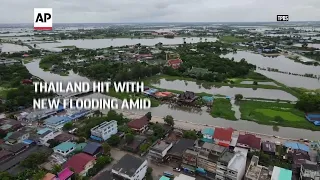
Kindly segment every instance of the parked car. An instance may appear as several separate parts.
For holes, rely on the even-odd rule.
[[[173,171],[180,172],[182,170],[179,168],[173,168]]]

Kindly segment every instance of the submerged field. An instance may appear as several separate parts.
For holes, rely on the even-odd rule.
[[[231,109],[232,107],[230,100],[222,98],[219,98],[214,100],[213,106],[210,114],[214,117],[219,117],[224,118],[230,120],[237,120],[235,116],[235,112]]]
[[[304,113],[294,108],[294,104],[284,103],[269,102],[249,101],[241,101],[240,103],[241,119],[245,120],[254,121],[260,124],[273,125],[277,125],[281,126],[290,127],[300,128],[314,130],[320,130],[320,128],[307,121],[304,116]]]

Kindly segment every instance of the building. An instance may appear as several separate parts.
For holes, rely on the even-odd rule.
[[[292,171],[290,170],[285,169],[275,166],[274,167],[272,173],[271,180],[291,180],[292,178]]]
[[[63,155],[61,156],[65,156],[69,154],[75,150],[76,148],[76,143],[70,142],[64,142],[62,143],[57,146],[53,148],[54,152]]]
[[[136,153],[140,150],[140,146],[146,142],[147,140],[148,139],[144,136],[141,136],[138,135],[134,136],[134,138],[132,142],[128,143],[124,146],[124,149],[131,152]]]
[[[272,142],[268,142],[268,141],[266,142],[262,142],[262,151],[266,153],[271,155],[275,155],[276,151],[276,144]]]
[[[44,121],[44,125],[49,128],[57,130],[61,130],[63,128],[64,124],[68,123],[69,122],[73,120],[70,117],[66,116],[53,116],[49,118]]]
[[[80,174],[78,175],[83,176],[87,175],[88,170],[92,168],[94,165],[96,161],[95,157],[89,155],[84,153],[80,153],[71,157],[63,166],[65,168],[71,168],[73,169],[75,173]]]
[[[102,145],[98,143],[94,142],[88,142],[88,144],[84,147],[83,152],[90,155],[95,157],[100,154],[103,150]]]
[[[198,149],[190,147],[191,148],[186,149],[183,153],[182,158],[182,162],[181,166],[182,168],[187,170],[188,171],[195,172],[197,165],[197,161],[198,153],[199,153]]]
[[[167,155],[168,155],[170,159],[174,159],[174,160],[182,162],[182,156],[185,150],[188,150],[186,149],[194,147],[195,141],[190,139],[180,138],[182,139],[178,140],[168,152]]]
[[[46,142],[49,141],[47,140],[54,139],[55,136],[59,134],[55,134],[52,130],[48,130],[46,131],[40,135],[39,136],[39,140],[40,144],[48,146],[50,145]]]
[[[245,173],[246,167],[247,156],[248,150],[246,149],[241,149],[235,148],[235,154],[228,164],[227,169],[226,178],[232,180],[242,180]]]
[[[17,60],[2,59],[0,61],[0,65],[3,65],[8,66],[18,64],[22,64],[22,62]]]
[[[110,138],[110,137],[118,132],[117,125],[117,121],[113,120],[112,120],[108,122],[107,121],[102,123],[97,126],[93,127],[91,130],[91,134],[90,138],[91,138],[98,141],[104,141]]]
[[[34,111],[22,116],[23,117],[18,117],[22,119],[19,120],[25,120],[23,121],[31,122],[35,121],[42,120],[56,114],[58,112],[55,110],[48,109],[45,109],[41,110],[34,110]]]
[[[229,147],[230,144],[232,139],[233,129],[231,128],[215,128],[214,135],[213,137],[216,144],[218,144],[222,146]]]
[[[147,171],[148,165],[147,160],[143,160],[134,156],[127,154],[118,161],[119,162],[112,167],[112,172],[113,176],[120,177],[121,179],[134,180],[140,180],[144,179],[145,176]]]
[[[227,168],[229,163],[235,154],[233,151],[225,151],[219,158],[217,162],[216,175],[216,179],[219,180],[225,180],[225,177],[227,173]]]
[[[167,61],[166,65],[172,67],[174,69],[178,69],[183,62],[180,58],[176,58],[178,59],[171,59]]]
[[[145,116],[142,117],[138,119],[135,119],[131,121],[128,124],[127,122],[128,127],[129,127],[135,131],[135,132],[139,133],[143,133],[148,129],[149,119]]]
[[[21,123],[19,121],[11,119],[3,118],[5,119],[0,119],[0,133],[3,134],[7,134],[9,132],[13,132],[17,130],[22,127]]]
[[[149,149],[149,156],[153,161],[160,162],[164,162],[165,160],[165,156],[166,156],[168,151],[172,148],[173,144],[169,142],[163,141],[158,141],[154,146]]]
[[[202,130],[202,134],[203,136],[202,141],[207,142],[208,142],[212,143],[213,141],[214,129],[210,128],[206,128]]]
[[[249,165],[246,173],[245,176],[244,180],[271,180],[271,177],[269,177],[269,171],[267,167],[262,166],[258,164],[259,160],[259,157],[257,156],[253,156]]]
[[[62,133],[58,135],[55,137],[54,136],[54,140],[60,142],[60,143],[72,141],[75,141],[79,138],[73,135],[68,133],[62,132]]]
[[[42,179],[43,180],[56,180],[56,175],[55,175],[51,173],[47,173]]]
[[[252,134],[243,134],[245,135],[240,134],[238,138],[238,140],[236,146],[239,147],[245,148],[253,151],[260,151],[261,147],[261,138],[259,138]]]
[[[204,143],[202,146],[198,155],[197,162],[197,167],[205,170],[208,172],[212,173],[216,173],[217,163],[218,160],[221,155],[227,150],[225,147],[214,144],[208,143]]]
[[[295,142],[286,142],[285,141],[284,146],[288,148],[287,151],[290,152],[288,151],[301,150],[307,152],[311,151],[310,150],[310,147],[304,144],[299,143]]]
[[[11,144],[13,144],[20,143],[29,138],[30,134],[27,132],[21,131],[17,131],[15,132],[10,136],[6,142],[6,143]]]
[[[320,166],[316,164],[302,164],[301,166],[300,175],[300,179],[319,180],[320,180]]]
[[[179,174],[178,176],[173,179],[176,180],[196,180],[196,178],[194,177],[188,176],[184,174]]]
[[[66,168],[64,169],[60,172],[58,174],[58,180],[71,180],[72,176],[73,176],[74,172],[71,171],[70,168]]]

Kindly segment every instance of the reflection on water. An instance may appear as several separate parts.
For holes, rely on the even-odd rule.
[[[200,93],[203,92],[211,94],[218,94],[223,95],[230,96],[234,97],[237,94],[241,94],[245,97],[258,98],[273,99],[288,100],[295,101],[298,99],[297,98],[290,94],[284,91],[273,89],[264,89],[258,88],[255,90],[251,88],[242,88],[225,86],[217,87],[204,88],[202,84],[197,84],[196,82],[188,81],[187,86],[184,81],[180,80],[168,81],[165,79],[160,79],[160,82],[157,84],[154,83],[153,86],[161,88],[168,89],[183,91],[192,91],[196,93]]]
[[[263,85],[267,85],[278,86],[278,87],[280,86],[273,82],[259,82],[257,83]],[[253,81],[243,81],[239,84],[252,84],[255,82]]]
[[[239,120],[241,117],[240,107],[235,100],[236,99],[232,99],[231,101],[232,109],[235,113],[236,120],[237,118]]]

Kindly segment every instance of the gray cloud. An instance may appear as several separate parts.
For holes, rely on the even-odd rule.
[[[145,1],[139,0],[51,0],[1,0],[0,13],[0,23],[33,23],[33,8],[53,8],[53,18],[54,23],[82,23],[125,22],[217,22],[224,22],[229,21],[233,22],[250,21],[274,21],[277,14],[289,14],[291,21],[313,21],[320,20],[320,0],[228,0],[147,0]]]

